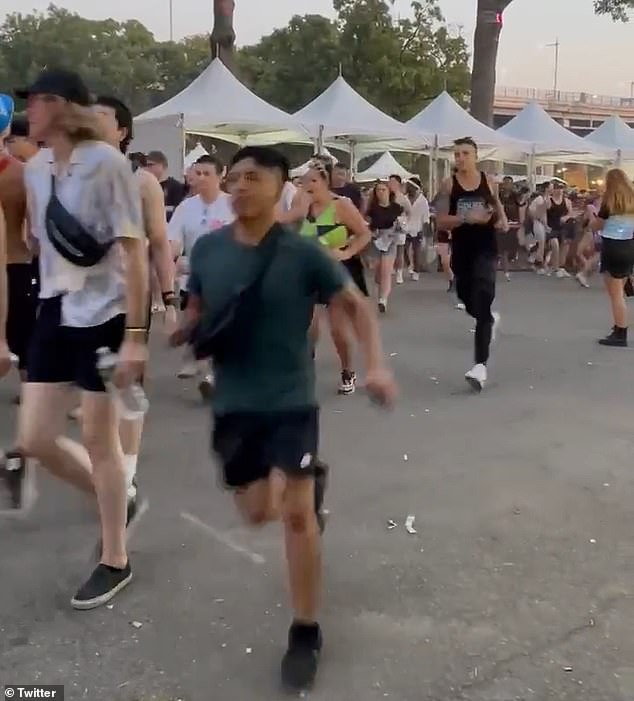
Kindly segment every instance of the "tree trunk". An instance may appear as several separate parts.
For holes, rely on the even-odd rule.
[[[224,64],[233,72],[234,70],[234,57],[233,55],[236,37],[233,24],[235,4],[234,0],[214,0],[213,6],[214,14],[214,25],[212,33],[210,37],[211,53],[213,59],[219,57]]]
[[[478,0],[477,13],[477,18],[474,41],[473,67],[471,81],[471,114],[482,122],[490,126],[493,126],[493,107],[496,79],[496,68],[499,39],[503,24],[497,20],[497,14],[502,12],[513,0]]]

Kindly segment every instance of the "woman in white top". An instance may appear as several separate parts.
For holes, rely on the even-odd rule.
[[[102,550],[99,564],[70,602],[75,609],[90,609],[105,603],[130,582],[132,574],[126,548],[126,485],[117,408],[96,367],[97,349],[105,347],[119,355],[112,382],[123,389],[139,378],[146,362],[146,316],[148,305],[148,264],[138,187],[126,158],[116,149],[102,142],[97,118],[89,107],[92,98],[78,75],[68,71],[44,71],[31,87],[17,94],[26,99],[31,138],[49,145],[27,164],[25,174],[31,224],[39,247],[40,279],[40,306],[28,358],[28,381],[23,385],[19,421],[19,446],[24,453],[95,500],[101,520]],[[84,447],[64,437],[67,396],[72,383],[81,389],[82,433]],[[100,253],[82,258],[63,246],[65,241],[79,244],[79,239]]]

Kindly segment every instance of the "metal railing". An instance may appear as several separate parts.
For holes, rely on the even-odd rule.
[[[620,97],[599,95],[586,92],[577,92],[561,91],[527,88],[501,87],[497,87],[495,93],[495,97],[502,97],[541,101],[551,103],[593,105],[611,107],[629,107],[634,108],[634,97]]]

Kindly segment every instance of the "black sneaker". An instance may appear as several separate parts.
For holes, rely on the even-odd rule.
[[[204,377],[198,384],[199,393],[204,401],[209,401],[212,399],[214,391],[214,383],[213,376],[209,374]]]
[[[316,457],[313,464],[315,483],[315,512],[321,535],[323,535],[326,523],[326,515],[323,509],[324,498],[327,487],[329,470],[329,465],[317,458]]]
[[[343,370],[341,374],[341,383],[337,394],[344,395],[348,395],[354,393],[356,389],[356,373],[352,371]]]
[[[0,480],[4,485],[6,497],[1,500],[0,511],[16,514],[24,513],[31,508],[35,500],[35,490],[32,469],[29,465],[25,456],[18,451],[10,451],[5,454],[0,462]]]
[[[129,561],[123,569],[114,568],[101,563],[95,568],[90,577],[71,600],[71,606],[77,610],[90,610],[106,604],[132,580],[132,574]]]
[[[309,689],[313,686],[317,671],[320,653],[322,646],[322,636],[319,624],[305,624],[294,622],[289,630],[288,649],[282,661],[281,668],[282,682],[287,689],[298,692]]]

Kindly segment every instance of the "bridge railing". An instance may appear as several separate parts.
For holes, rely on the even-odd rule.
[[[529,88],[497,87],[495,93],[496,97],[522,99],[530,101],[533,100],[553,103],[594,105],[610,107],[629,107],[634,108],[634,97],[627,98],[625,97],[605,96],[586,92],[579,92],[559,91]]]

